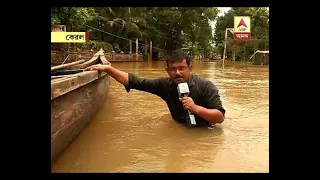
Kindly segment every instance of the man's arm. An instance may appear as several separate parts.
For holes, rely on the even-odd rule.
[[[152,79],[142,78],[138,77],[131,73],[124,72],[113,67],[109,65],[105,65],[97,64],[99,65],[94,65],[87,68],[84,70],[94,70],[103,71],[107,73],[116,80],[120,83],[124,85],[128,93],[130,89],[134,89],[151,93],[157,95],[161,97],[162,89],[161,83],[161,79]]]
[[[219,110],[214,108],[210,109],[197,105],[196,105],[191,97],[184,97],[179,100],[183,102],[184,108],[189,110],[193,113],[205,120],[211,123],[222,123],[224,120],[224,115],[221,111],[221,109]]]
[[[222,123],[224,120],[225,110],[223,106],[222,105],[222,101],[221,101],[218,88],[210,81],[207,81],[203,92],[203,96],[205,104],[205,107],[198,106],[195,113],[200,117],[212,123]]]
[[[197,106],[196,109],[195,114],[207,121],[211,123],[222,123],[224,120],[224,116],[220,110],[214,109],[209,109],[196,105]]]
[[[205,104],[205,107],[200,106],[195,104],[191,97],[184,97],[179,100],[181,100],[183,104],[185,109],[188,109],[193,113],[205,120],[211,123],[222,123],[224,120],[225,109],[223,108],[219,93],[218,94],[218,89],[211,83],[213,82],[208,82],[205,86],[203,90],[203,96]]]
[[[128,73],[124,72],[113,67],[109,65],[104,65],[98,64],[86,68],[85,70],[94,70],[103,71],[107,73],[116,80],[120,83],[126,86],[129,84],[129,80]]]

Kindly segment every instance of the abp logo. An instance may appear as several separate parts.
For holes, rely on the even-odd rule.
[[[237,40],[249,40],[250,38],[250,16],[234,16],[234,39]]]

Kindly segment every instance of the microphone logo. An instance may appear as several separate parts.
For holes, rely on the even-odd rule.
[[[178,89],[179,97],[184,97],[189,95],[189,88],[187,83],[179,83],[177,89]]]

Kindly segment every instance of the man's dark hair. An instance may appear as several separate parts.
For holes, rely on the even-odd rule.
[[[168,53],[166,63],[166,64],[168,68],[168,64],[169,60],[171,62],[179,61],[180,62],[185,59],[186,59],[186,62],[189,67],[191,63],[191,59],[190,56],[186,55],[188,54],[183,51],[179,49],[178,50],[170,51],[172,52]]]

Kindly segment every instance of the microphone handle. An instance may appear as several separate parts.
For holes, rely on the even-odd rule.
[[[191,125],[196,125],[195,116],[189,111],[191,110],[187,110],[188,112],[188,114]],[[187,97],[186,93],[184,96]]]
[[[188,110],[187,110],[189,115],[192,115],[192,113]],[[186,94],[184,94],[184,97],[188,97],[188,95]]]

